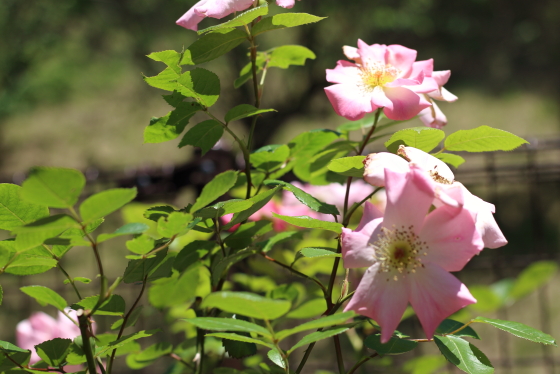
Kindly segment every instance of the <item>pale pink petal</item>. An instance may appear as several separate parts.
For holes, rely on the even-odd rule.
[[[355,64],[349,61],[339,60],[335,68],[333,69],[326,69],[326,80],[331,83],[336,83],[351,84],[358,85],[362,81],[360,68]]]
[[[196,13],[200,15],[205,15],[213,18],[220,19],[235,12],[245,10],[252,6],[255,0],[210,0],[202,4],[197,4],[193,7]]]
[[[374,186],[385,186],[385,169],[389,169],[401,173],[407,173],[410,169],[408,162],[401,157],[391,153],[385,152],[378,153],[373,153],[368,155],[364,161],[364,180]]]
[[[393,103],[386,95],[384,91],[380,86],[376,86],[371,93],[370,92],[371,98],[372,108],[376,109],[382,107],[386,107],[390,109],[394,108],[393,107]]]
[[[490,210],[482,209],[478,211],[476,219],[476,226],[481,235],[484,242],[485,247],[493,249],[501,247],[507,244],[508,242],[497,224]]]
[[[398,120],[405,120],[410,119],[417,115],[421,110],[431,105],[425,99],[407,88],[401,87],[392,87],[394,88],[385,87],[384,90],[385,94],[393,104],[393,108],[384,107],[384,113],[389,119]]]
[[[468,305],[475,303],[476,301],[470,293],[465,285],[452,275],[443,269],[436,265],[431,263],[426,263],[424,268],[420,268],[413,274],[409,276],[409,295],[411,304],[415,311],[421,323],[427,338],[432,338],[436,329],[443,320],[455,312]]]
[[[376,224],[375,226],[371,225],[371,222],[375,220],[383,217],[383,213],[369,201],[366,201],[364,205],[363,215],[358,226],[355,231],[371,237],[375,229]]]
[[[406,288],[406,284],[402,280],[394,281],[387,273],[379,272],[379,265],[375,264],[366,270],[356,291],[349,303],[344,310],[347,311],[352,310],[375,320],[381,327],[382,336],[381,340],[383,343],[388,341],[397,327],[408,304]]]
[[[295,0],[276,0],[277,5],[282,7],[285,8],[292,8],[295,4]]]
[[[411,163],[417,165],[422,169],[426,171],[437,181],[440,177],[444,179],[444,183],[451,184],[455,178],[453,173],[447,164],[433,156],[423,151],[413,147],[408,147],[400,146],[398,152],[401,155]]]
[[[448,272],[460,271],[473,256],[478,254],[483,248],[483,243],[480,235],[476,229],[472,215],[465,209],[442,206],[429,213],[419,234],[422,241],[426,243],[427,248],[421,260],[436,264]]]
[[[368,96],[364,96],[360,90],[355,86],[343,84],[336,84],[325,88],[327,96],[337,114],[353,121],[363,118],[366,113],[369,113],[378,108],[373,108],[370,98]]]
[[[428,95],[434,98],[434,99],[449,102],[453,102],[457,100],[458,98],[457,96],[451,93],[443,87],[440,87],[439,91],[439,95],[433,95],[433,92]]]
[[[398,78],[391,82],[385,84],[384,87],[391,87],[412,86],[419,85],[422,83],[423,77],[421,77],[421,80],[417,80],[409,78]]]
[[[383,226],[391,230],[395,227],[400,228],[403,226],[406,228],[413,227],[413,231],[418,234],[422,227],[426,215],[434,199],[434,183],[424,171],[411,164],[410,172],[402,174],[385,168],[385,175],[387,199],[387,205],[383,222]]]
[[[417,51],[410,49],[400,45],[389,45],[387,48],[388,52],[387,57],[387,63],[401,70],[401,76],[407,76],[412,69],[412,65],[416,59]]]
[[[424,77],[432,77],[433,69],[433,59],[430,59],[428,60],[417,61],[412,64],[412,68],[410,74],[409,73],[409,78],[414,79],[419,79],[421,76],[423,80]]]
[[[206,17],[203,15],[199,15],[195,13],[194,6],[193,8],[189,9],[185,14],[176,21],[176,24],[190,30],[197,31],[198,29],[198,24]]]
[[[359,39],[357,44],[358,46],[358,51],[361,57],[362,63],[366,65],[372,63],[378,62],[384,65],[388,62],[386,61],[387,49],[386,45],[375,44],[371,45],[371,46]]]
[[[406,89],[407,88],[416,93],[421,94],[428,94],[430,97],[432,92],[437,92],[435,91],[439,89],[439,87],[436,82],[432,77],[429,77],[425,76],[421,82],[420,84],[406,86]]]
[[[447,83],[449,79],[451,74],[450,70],[447,70],[443,71],[433,71],[432,76],[436,81],[439,86],[443,86]]]
[[[344,268],[358,268],[369,267],[375,263],[375,250],[369,243],[371,237],[370,235],[366,235],[360,232],[356,232],[343,227],[341,236],[342,250],[342,257],[344,261]],[[378,219],[375,223],[376,223],[378,227],[382,220]]]
[[[346,57],[350,60],[355,60],[353,61],[361,60],[360,53],[359,55],[358,48],[349,46],[343,46],[343,52]]]
[[[424,109],[418,114],[419,118],[426,126],[434,128],[440,129],[447,124],[447,119],[445,115],[441,110],[436,104],[435,102],[432,102],[432,106]]]

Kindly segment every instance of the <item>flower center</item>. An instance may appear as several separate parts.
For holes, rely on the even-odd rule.
[[[428,248],[426,242],[421,241],[419,237],[414,233],[412,225],[406,229],[403,225],[401,228],[395,228],[392,230],[383,227],[381,232],[378,236],[378,238],[372,245],[375,251],[375,259],[380,265],[380,272],[387,273],[387,282],[391,277],[396,281],[400,278],[404,278],[408,274],[416,272],[416,268],[424,266],[422,262],[421,255],[426,256]]]
[[[363,85],[366,90],[371,91],[377,87],[382,86],[393,81],[397,78],[400,73],[400,70],[388,64],[387,65],[377,62],[369,63],[361,67],[361,74]]]

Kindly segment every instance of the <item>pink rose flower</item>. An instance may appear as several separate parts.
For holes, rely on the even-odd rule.
[[[255,2],[255,0],[200,0],[180,18],[176,22],[176,24],[185,28],[197,31],[198,29],[198,25],[204,18],[209,17],[219,19],[223,18],[235,12],[246,10],[252,6]],[[278,5],[285,8],[291,8],[295,5],[295,0],[276,0],[277,4]]]
[[[427,126],[435,128],[441,128],[447,124],[447,119],[445,115],[432,99],[443,101],[452,102],[456,101],[458,98],[443,87],[449,79],[451,73],[448,69],[447,71],[437,71],[433,72],[432,76],[438,84],[438,89],[425,94],[426,99],[432,103],[432,106],[424,109],[419,113],[420,120]]]
[[[506,245],[507,241],[497,224],[493,216],[495,209],[494,205],[486,202],[469,192],[463,184],[454,180],[454,175],[450,168],[442,161],[427,153],[412,147],[406,147],[401,145],[397,153],[403,157],[390,153],[384,152],[369,154],[364,163],[365,167],[364,176],[365,181],[375,186],[385,186],[385,169],[403,173],[409,171],[413,164],[417,166],[436,182],[435,187],[435,197],[433,203],[436,207],[441,205],[460,206],[469,211],[476,222],[477,228],[484,242],[484,246],[488,248],[496,248]]]
[[[336,113],[350,120],[358,120],[366,114],[381,108],[387,117],[394,120],[405,120],[413,118],[422,110],[431,105],[422,94],[426,94],[438,89],[438,84],[432,76],[433,66],[433,60],[416,61],[417,51],[398,45],[369,45],[358,39],[358,48],[344,47],[344,52],[347,57],[356,62],[339,61],[334,70],[327,69],[327,81],[335,84],[326,88],[325,91]]]
[[[63,313],[59,311],[57,320],[45,313],[41,312],[36,312],[31,315],[29,319],[23,320],[16,325],[16,334],[17,346],[22,348],[31,350],[31,354],[30,365],[42,360],[35,351],[35,345],[57,338],[73,339],[81,334],[79,327],[66,317]],[[76,312],[67,308],[67,313],[77,320]],[[71,366],[79,370],[80,366]]]
[[[435,182],[419,167],[412,165],[407,173],[401,173],[386,169],[385,174],[387,205],[384,217],[371,203],[366,203],[362,220],[355,231],[343,227],[342,238],[342,255],[345,268],[355,268],[368,267],[345,311],[351,310],[374,319],[381,327],[381,342],[387,342],[397,327],[409,302],[414,309],[428,338],[432,337],[439,324],[452,313],[476,301],[465,286],[448,272],[461,270],[468,261],[482,250],[483,244],[471,215],[466,209],[444,205],[427,214],[434,200]]]

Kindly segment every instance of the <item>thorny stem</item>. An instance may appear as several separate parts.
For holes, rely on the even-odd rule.
[[[175,360],[182,363],[184,365],[192,370],[194,369],[193,366],[181,358],[181,357],[174,353],[170,353],[169,356]]]
[[[369,356],[363,358],[359,361],[349,370],[347,374],[352,374],[363,364],[373,358],[379,355],[378,354],[377,352]]]
[[[88,319],[83,310],[77,310],[79,325],[81,333],[84,354],[86,355],[87,364],[88,370],[90,374],[96,374],[96,368],[95,361],[93,357],[92,349],[89,338],[88,327]]]
[[[259,253],[266,259],[290,271],[296,275],[310,280],[314,282],[320,287],[324,294],[326,298],[328,294],[328,291],[322,283],[318,280],[305,274],[298,271],[289,266],[278,261],[262,252]]]
[[[353,293],[353,292],[347,295],[334,305],[332,301],[332,294],[336,277],[336,275],[340,261],[340,257],[336,257],[333,264],[333,267],[329,281],[326,298],[327,306],[327,311],[326,315],[332,315]],[[361,155],[367,145],[369,140],[375,131],[383,108],[379,108],[375,114],[373,125],[369,132],[363,137],[362,142],[356,154]],[[346,191],[343,215],[345,219],[343,221],[343,226],[347,227],[349,219],[346,219],[347,215],[349,197],[352,177],[349,177],[347,181],[347,187]],[[295,373],[299,374],[303,368],[315,344],[311,343],[308,347]],[[339,364],[339,370],[340,370],[342,359],[342,355],[338,348],[336,352],[337,356],[337,361]],[[341,243],[339,238],[337,250],[337,253],[341,253]],[[351,209],[353,214],[355,209]],[[335,338],[335,348],[337,343]],[[344,370],[343,365],[342,366],[342,370]],[[365,200],[361,202],[362,204]],[[352,215],[350,214],[348,218]]]
[[[116,340],[120,339],[122,336],[127,323],[132,313],[137,306],[142,297],[145,290],[146,285],[148,276],[146,275],[143,280],[141,289],[139,294],[134,303],[128,312],[123,319],[122,325],[121,326]],[[116,353],[116,349],[113,349],[112,353],[107,365],[107,373],[109,374],[111,373],[115,355]]]

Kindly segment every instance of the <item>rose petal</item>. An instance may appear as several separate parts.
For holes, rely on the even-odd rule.
[[[441,110],[436,104],[435,102],[432,102],[432,106],[424,109],[418,114],[419,118],[426,126],[434,128],[440,129],[447,124],[447,119],[445,115]]]
[[[378,153],[373,153],[368,155],[364,162],[365,169],[364,170],[364,180],[374,186],[385,186],[385,169],[389,169],[396,172],[405,173],[409,171],[410,169],[408,162],[401,157],[391,153],[385,152]]]
[[[407,88],[401,87],[385,87],[384,90],[385,94],[393,104],[393,108],[384,107],[384,114],[389,118],[395,120],[405,120],[413,118],[415,116],[423,109],[431,105],[430,103],[420,96]]]
[[[355,86],[344,84],[337,84],[324,88],[327,96],[337,114],[353,121],[363,118],[366,113],[369,113],[378,108],[373,108],[370,98],[363,95],[361,91]]]

